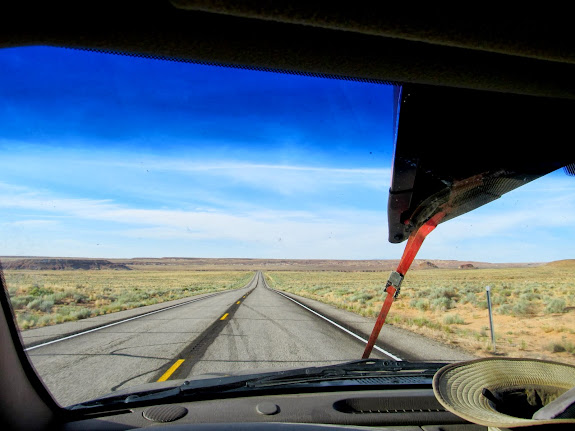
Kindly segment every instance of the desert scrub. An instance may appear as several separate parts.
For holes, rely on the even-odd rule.
[[[344,273],[332,271],[311,272],[305,271],[269,271],[264,274],[268,285],[272,288],[291,292],[304,297],[315,299],[364,316],[371,317],[378,314],[382,298],[385,281],[381,279],[388,276],[381,273],[365,272],[349,272]]]
[[[11,302],[20,330],[77,320],[95,316],[202,294],[244,287],[253,277],[255,273],[248,271],[196,271],[182,270],[172,271],[136,270],[130,271],[96,270],[89,271],[83,270],[68,271],[6,270],[4,272],[10,295]]]
[[[465,321],[460,315],[456,314],[449,314],[444,316],[443,321],[446,325],[457,324],[465,324]]]
[[[575,295],[572,290],[575,270],[568,268],[539,266],[541,267],[521,268],[486,269],[471,271],[444,269],[410,271],[405,278],[397,304],[433,315],[438,319],[443,319],[442,313],[448,310],[456,311],[463,309],[469,312],[469,307],[480,312],[487,309],[485,286],[491,285],[493,303],[497,314],[523,317],[565,312],[568,304],[575,304]],[[382,289],[388,276],[387,272],[273,271],[265,274],[270,287],[287,291],[347,309],[357,306],[380,304],[384,297]]]

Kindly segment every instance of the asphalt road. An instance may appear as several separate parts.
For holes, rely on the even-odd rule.
[[[65,406],[95,398],[117,390],[157,381],[188,378],[205,374],[227,374],[240,371],[300,367],[331,364],[360,358],[365,344],[336,326],[266,286],[263,275],[259,271],[246,287],[212,296],[184,305],[50,344],[35,347],[27,352],[32,363],[58,402]],[[393,347],[386,347],[392,356],[402,354],[404,359],[414,359],[413,351],[405,358],[405,350],[393,352]],[[429,353],[432,347],[422,349],[421,340],[415,340],[413,350]],[[385,353],[375,350],[371,357],[391,359]]]

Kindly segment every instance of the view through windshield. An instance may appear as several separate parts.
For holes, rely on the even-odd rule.
[[[359,359],[384,299],[383,286],[402,255],[404,245],[387,242],[387,199],[391,178],[398,88],[388,85],[228,68],[45,47],[0,50],[0,207],[0,255],[6,285],[25,348],[35,369],[59,403],[66,406],[148,383],[270,370],[333,364]],[[494,355],[542,358],[574,363],[575,339],[572,244],[574,220],[573,179],[558,170],[472,212],[441,225],[428,237],[404,282],[371,357],[413,361],[455,361]],[[493,312],[493,339],[488,314],[487,285]]]

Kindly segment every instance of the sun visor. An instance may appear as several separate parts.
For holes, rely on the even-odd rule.
[[[568,101],[457,89],[414,86],[404,86],[398,99],[399,115],[395,137],[395,148],[392,177],[388,206],[389,242],[400,243],[436,213],[442,211],[446,214],[441,223],[484,205],[512,190],[553,171],[571,164],[575,161],[575,148],[572,129],[575,118],[575,103]]]

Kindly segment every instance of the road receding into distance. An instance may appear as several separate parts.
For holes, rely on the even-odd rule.
[[[152,382],[191,378],[204,374],[221,375],[250,370],[255,372],[275,369],[326,365],[359,359],[365,347],[367,327],[371,321],[363,318],[365,331],[358,331],[345,323],[348,312],[337,311],[335,315],[326,313],[328,306],[273,290],[267,287],[262,272],[257,272],[252,280],[243,288],[206,296],[158,311],[88,331],[30,347],[27,352],[33,365],[57,401],[64,406],[86,401],[114,391]],[[398,360],[435,359],[446,352],[434,352],[434,342],[422,347],[421,337],[409,341],[403,331],[398,348],[391,343],[379,343],[371,357]]]

